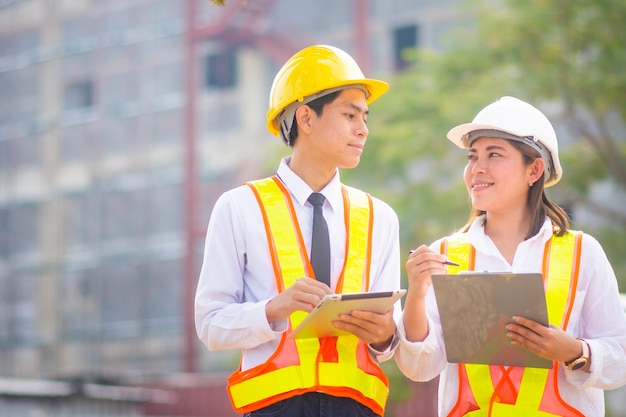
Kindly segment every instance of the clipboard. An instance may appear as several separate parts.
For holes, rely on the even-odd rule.
[[[347,335],[351,333],[337,329],[332,325],[332,321],[337,320],[340,314],[348,314],[354,310],[372,311],[378,313],[385,313],[398,300],[406,293],[405,289],[391,291],[354,293],[332,294],[326,295],[293,331],[287,336],[293,339],[326,337]]]
[[[543,368],[552,369],[553,362],[538,356],[521,347],[510,344],[510,340],[506,335],[506,324],[511,323],[514,315],[522,316],[537,321],[545,326],[549,325],[542,275],[538,273],[488,273],[463,272],[459,274],[432,274],[432,281],[440,317],[447,359],[451,363],[483,364]]]

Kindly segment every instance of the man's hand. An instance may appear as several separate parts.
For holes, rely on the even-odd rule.
[[[396,330],[396,325],[393,319],[393,308],[382,314],[366,311],[353,311],[349,314],[344,314],[339,316],[339,320],[332,322],[336,328],[352,333],[362,341],[371,345],[375,349],[381,351],[385,350],[389,345]]]
[[[272,322],[279,319],[287,318],[295,311],[301,311],[310,312],[325,295],[332,294],[331,289],[325,284],[308,277],[304,277],[299,279],[291,286],[281,293],[277,295],[268,302],[265,309],[268,322]]]

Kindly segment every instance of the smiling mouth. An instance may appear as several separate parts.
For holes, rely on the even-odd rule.
[[[481,183],[479,184],[475,184],[471,186],[472,190],[476,190],[485,189],[492,186],[494,184],[490,183]]]

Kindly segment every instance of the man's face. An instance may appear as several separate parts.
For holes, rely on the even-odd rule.
[[[366,123],[368,115],[368,108],[364,92],[360,89],[347,89],[340,92],[334,101],[325,105],[319,116],[312,112],[311,125],[311,136],[306,145],[308,157],[315,158],[317,163],[340,168],[355,168],[359,163],[368,134]]]

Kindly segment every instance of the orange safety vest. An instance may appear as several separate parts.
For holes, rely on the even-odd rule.
[[[546,369],[523,367],[510,367],[490,365],[458,364],[459,385],[457,402],[447,417],[467,416],[482,417],[505,417],[512,416],[547,417],[551,416],[570,417],[583,417],[582,413],[563,400],[558,390],[558,362],[555,361],[552,369]],[[563,236],[554,236],[545,244],[542,272],[546,294],[549,322],[566,330],[575,299],[580,260],[582,236],[581,232],[570,231]],[[474,270],[476,249],[469,243],[465,234],[458,234],[443,240],[439,250],[459,263],[460,267],[448,267],[451,274],[464,270]]]
[[[234,409],[242,413],[253,411],[282,400],[308,392],[321,392],[335,396],[352,398],[373,410],[376,414],[383,415],[388,393],[388,379],[378,364],[371,358],[366,344],[353,335],[320,338],[290,339],[286,337],[288,331],[283,334],[276,350],[264,363],[244,371],[240,368],[228,378],[227,390]],[[289,192],[277,176],[245,184],[253,190],[262,212],[278,291],[282,292],[303,276],[314,276]],[[372,240],[373,210],[371,197],[365,192],[342,185],[346,231],[346,258],[335,292],[359,292],[368,290]],[[289,331],[294,328],[303,320],[307,313],[299,311],[290,315]]]

